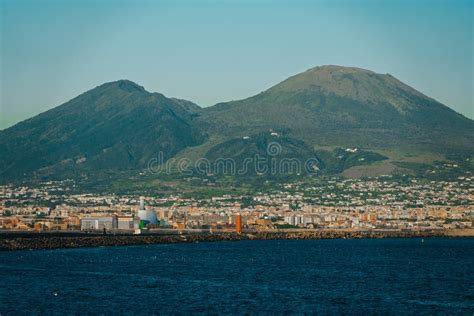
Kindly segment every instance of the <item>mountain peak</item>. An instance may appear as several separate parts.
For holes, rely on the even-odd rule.
[[[143,87],[139,85],[132,81],[125,79],[120,79],[120,80],[104,83],[106,84],[101,85],[101,87],[113,87],[128,92],[132,92],[137,91],[142,92],[146,91]]]
[[[317,66],[309,69],[305,72],[316,73],[332,74],[335,73],[347,73],[345,74],[353,73],[362,73],[375,74],[374,72],[366,69],[355,67],[349,67],[337,65],[320,65],[322,66]]]
[[[325,65],[312,68],[289,78],[267,90],[272,93],[287,92],[306,92],[317,93],[323,95],[334,95],[367,104],[390,104],[396,108],[399,112],[404,112],[409,108],[417,107],[419,99],[427,99],[427,97],[409,86],[404,84],[391,75],[379,74],[369,70],[355,67],[348,67],[333,65]],[[411,102],[406,102],[404,95],[410,95],[417,98],[415,103],[413,98],[409,98]]]

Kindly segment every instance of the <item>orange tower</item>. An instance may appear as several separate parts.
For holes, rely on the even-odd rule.
[[[235,228],[237,233],[240,234],[242,229],[241,220],[241,214],[238,214],[236,215],[235,226],[236,224]]]

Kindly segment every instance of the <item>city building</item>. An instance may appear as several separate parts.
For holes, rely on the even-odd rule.
[[[157,224],[159,223],[157,219],[156,212],[153,210],[149,210],[145,209],[144,203],[144,199],[142,196],[140,199],[140,206],[138,212],[138,217],[139,217],[141,221],[143,221],[145,225],[150,224]]]
[[[110,230],[117,229],[117,216],[113,215],[112,216],[90,217],[86,217],[81,219],[81,230]]]

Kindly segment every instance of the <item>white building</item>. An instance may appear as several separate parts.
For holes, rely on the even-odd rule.
[[[140,207],[138,211],[138,216],[140,219],[141,220],[145,222],[145,224],[158,224],[156,213],[154,210],[146,210],[144,206],[144,201],[143,196],[140,200]]]
[[[139,228],[139,219],[132,216],[118,216],[117,219],[117,229],[122,230],[134,230]]]
[[[106,230],[110,230],[117,229],[117,218],[114,214],[114,216],[89,217],[82,218],[81,221],[81,230],[102,230],[105,228]]]

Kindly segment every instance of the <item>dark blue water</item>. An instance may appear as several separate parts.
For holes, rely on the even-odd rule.
[[[439,313],[474,315],[474,239],[440,239],[431,238],[422,243],[420,239],[277,241],[253,241],[76,249],[6,252],[0,253],[1,282],[0,293],[0,315],[37,314],[138,314],[161,313],[167,314],[216,313],[327,313],[428,314]]]

